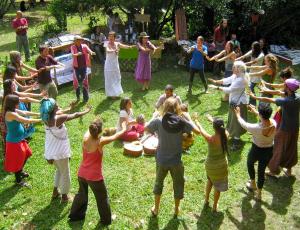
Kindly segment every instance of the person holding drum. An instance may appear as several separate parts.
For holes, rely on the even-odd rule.
[[[192,131],[197,134],[200,134],[200,130],[191,122],[184,119],[179,116],[180,112],[179,104],[177,98],[171,97],[165,101],[163,111],[163,116],[153,119],[146,125],[145,130],[151,133],[157,133],[159,142],[156,157],[156,178],[154,187],[155,203],[151,210],[153,216],[157,216],[159,211],[159,206],[165,178],[170,171],[173,182],[175,204],[174,217],[178,217],[180,200],[184,197],[184,167],[181,160],[182,152],[182,143],[183,133],[189,133]]]

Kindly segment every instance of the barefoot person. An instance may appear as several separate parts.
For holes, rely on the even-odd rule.
[[[6,142],[6,151],[4,163],[4,171],[15,173],[16,183],[22,186],[28,186],[28,184],[22,180],[30,175],[23,170],[23,169],[28,158],[32,155],[32,151],[27,143],[24,138],[25,130],[22,124],[29,124],[41,122],[41,120],[39,119],[26,118],[23,116],[30,116],[32,112],[25,112],[18,109],[20,101],[17,95],[10,94],[5,97],[4,106],[3,112],[7,129]]]
[[[51,99],[43,99],[41,103],[40,111],[41,117],[45,125],[45,157],[49,164],[53,164],[56,168],[53,193],[52,196],[52,200],[62,195],[61,200],[63,202],[68,202],[69,198],[68,194],[70,189],[70,181],[71,183],[70,174],[69,161],[71,156],[71,152],[67,129],[64,123],[66,122],[82,116],[90,112],[91,108],[89,108],[82,112],[78,112],[71,114],[66,114],[64,110],[60,110],[57,105],[55,99],[49,98]]]
[[[264,102],[271,103],[275,103],[276,105],[281,107],[282,112],[282,116],[281,120],[280,125],[275,135],[274,144],[273,156],[268,165],[270,172],[268,173],[270,176],[274,176],[280,173],[281,168],[284,168],[284,173],[288,176],[292,176],[292,168],[297,164],[298,160],[298,155],[297,146],[299,131],[299,121],[300,101],[300,97],[296,95],[296,91],[299,87],[299,82],[295,79],[286,79],[284,89],[285,97],[276,99],[264,97],[258,97],[252,94],[249,95],[256,100]]]
[[[207,81],[204,74],[204,57],[208,58],[207,57],[207,48],[204,44],[203,46],[204,39],[202,36],[198,36],[197,41],[197,45],[192,46],[190,50],[188,50],[188,53],[192,53],[192,58],[190,62],[190,76],[188,92],[191,93],[192,91],[192,86],[195,73],[197,73],[198,71],[201,80],[204,86],[205,92],[206,93],[208,88],[207,87]]]
[[[220,197],[220,193],[228,190],[228,164],[227,157],[228,151],[227,142],[228,134],[225,128],[224,121],[218,118],[213,119],[212,117],[208,117],[213,124],[215,134],[211,135],[203,128],[197,119],[195,122],[198,127],[200,131],[200,134],[204,137],[208,144],[208,154],[205,163],[205,167],[207,176],[207,180],[205,196],[205,205],[209,205],[209,198],[212,187],[214,187],[214,198],[213,211],[217,212],[218,202]]]
[[[274,138],[276,130],[276,122],[270,118],[272,114],[272,109],[270,104],[264,103],[260,103],[257,111],[254,106],[249,106],[251,112],[259,116],[260,122],[256,124],[251,124],[244,121],[240,114],[240,109],[237,107],[235,111],[237,118],[242,127],[252,134],[252,146],[248,154],[247,164],[248,172],[250,180],[246,185],[249,190],[253,191],[257,191],[256,195],[256,199],[261,200],[261,194],[264,183],[265,177],[265,170],[273,154],[273,150]],[[256,162],[258,162],[257,183],[255,181],[255,171],[254,166]]]
[[[164,102],[163,116],[152,120],[147,124],[145,130],[151,133],[157,133],[159,141],[156,158],[156,178],[153,192],[155,196],[155,204],[151,211],[154,216],[157,216],[159,211],[160,201],[165,178],[170,171],[173,183],[175,207],[174,210],[174,215],[177,216],[179,212],[179,208],[180,200],[183,199],[184,193],[184,168],[181,160],[182,152],[182,143],[183,133],[189,133],[193,131],[194,133],[199,134],[199,129],[192,123],[180,118],[180,109],[178,101],[174,98],[169,98]]]
[[[144,91],[149,89],[149,86],[151,78],[151,62],[150,53],[152,52],[154,53],[157,48],[149,41],[149,37],[146,32],[142,32],[140,35],[138,44],[137,45],[139,52],[139,54],[135,71],[135,79],[143,85],[142,90]]]
[[[113,135],[109,137],[105,137],[101,136],[102,128],[103,124],[100,119],[96,119],[90,124],[89,129],[85,134],[83,138],[82,148],[83,154],[83,159],[80,165],[78,172],[78,177],[79,189],[74,199],[69,216],[70,221],[76,221],[83,220],[85,217],[88,204],[88,187],[90,187],[96,199],[97,206],[100,217],[100,222],[104,225],[110,225],[112,220],[111,210],[109,202],[107,190],[104,181],[102,170],[103,151],[104,146],[119,138],[126,130],[126,124],[124,121],[122,124],[122,129]]]
[[[118,59],[118,55],[120,48],[124,48],[126,49],[131,48],[136,46],[128,46],[121,43],[115,41],[116,36],[115,32],[111,31],[108,36],[109,41],[104,43],[104,45],[106,52],[106,56],[104,68],[105,86],[105,93],[107,97],[111,97],[114,99],[120,96],[123,92],[122,86],[121,83],[121,76]]]

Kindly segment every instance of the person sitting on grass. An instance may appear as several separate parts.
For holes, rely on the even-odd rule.
[[[95,196],[98,210],[100,217],[100,222],[104,225],[110,225],[112,221],[112,217],[107,190],[104,181],[102,170],[103,150],[104,146],[116,140],[123,135],[126,130],[126,122],[124,121],[121,125],[121,130],[120,130],[112,136],[106,137],[101,136],[103,124],[100,119],[96,119],[90,124],[89,129],[85,134],[83,138],[82,148],[83,154],[83,158],[78,171],[78,177],[79,189],[74,199],[69,216],[70,221],[76,221],[83,220],[85,217],[88,204],[88,187],[90,187]]]
[[[261,192],[264,184],[265,176],[265,170],[273,154],[273,150],[274,138],[276,131],[276,122],[270,118],[272,114],[272,109],[269,103],[260,103],[257,111],[254,106],[248,106],[251,112],[259,116],[260,122],[256,124],[252,124],[245,122],[243,118],[240,115],[240,109],[237,107],[235,111],[238,121],[242,127],[252,134],[252,146],[248,154],[247,164],[248,172],[250,180],[245,186],[251,191],[257,190],[256,197],[257,200],[261,200]],[[257,185],[255,179],[255,172],[254,165],[258,160],[258,174]]]
[[[175,201],[174,216],[176,218],[179,213],[179,208],[180,200],[183,199],[184,193],[184,167],[181,160],[182,152],[182,143],[183,133],[188,133],[193,132],[199,135],[200,131],[192,122],[187,121],[180,117],[180,107],[177,99],[170,97],[165,101],[163,111],[163,116],[151,120],[146,126],[145,131],[152,133],[157,133],[159,142],[156,157],[156,176],[154,188],[155,204],[151,210],[153,216],[157,216],[159,212],[160,201],[164,183],[164,180],[169,171],[173,181],[174,197]]]
[[[220,197],[220,193],[228,190],[228,162],[227,160],[228,148],[227,144],[228,134],[225,128],[224,121],[219,118],[214,118],[214,119],[210,116],[208,116],[209,121],[212,122],[214,130],[214,134],[210,135],[202,126],[196,118],[195,122],[200,131],[200,133],[205,139],[208,144],[208,154],[205,163],[205,168],[207,176],[207,180],[205,196],[205,205],[209,205],[209,198],[212,187],[214,187],[214,198],[213,211],[215,212],[217,211],[218,203]]]
[[[70,178],[70,174],[69,161],[71,156],[71,152],[67,129],[64,123],[71,120],[78,118],[86,114],[91,111],[90,107],[82,112],[78,112],[71,114],[66,114],[67,110],[61,110],[54,99],[50,98],[51,99],[43,99],[41,103],[40,110],[41,117],[45,125],[45,158],[49,164],[53,164],[56,168],[53,193],[52,195],[52,199],[58,198],[62,193],[61,202],[68,202],[70,199],[68,195],[70,188],[71,179]]]
[[[122,129],[121,124],[125,121],[127,125],[127,127],[126,131],[122,136],[121,134],[120,139],[127,142],[131,142],[136,140],[141,137],[144,133],[144,126],[143,122],[138,122],[134,117],[133,111],[132,108],[132,102],[130,98],[123,98],[120,103],[120,107],[119,120],[117,126],[117,131],[119,131]]]

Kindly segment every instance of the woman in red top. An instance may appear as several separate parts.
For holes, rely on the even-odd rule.
[[[104,225],[110,225],[112,220],[111,215],[111,211],[107,192],[102,173],[102,167],[103,147],[113,141],[119,138],[126,130],[126,124],[124,121],[122,124],[122,130],[113,135],[114,136],[106,137],[99,136],[102,131],[102,122],[99,118],[90,124],[89,129],[85,134],[83,140],[83,159],[80,166],[78,173],[79,190],[74,199],[69,216],[70,221],[75,221],[84,220],[86,212],[88,203],[88,186],[91,187],[96,199],[98,210],[100,217],[100,222]]]

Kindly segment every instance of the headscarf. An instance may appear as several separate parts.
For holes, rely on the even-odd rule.
[[[48,98],[50,99],[43,99],[41,102],[40,111],[40,115],[41,119],[45,122],[48,122],[49,120],[50,114],[53,110],[56,104],[56,101],[52,98]]]
[[[295,80],[297,79],[290,78],[290,79],[285,80],[285,83],[288,88],[293,92],[295,92],[299,87],[299,81]]]

